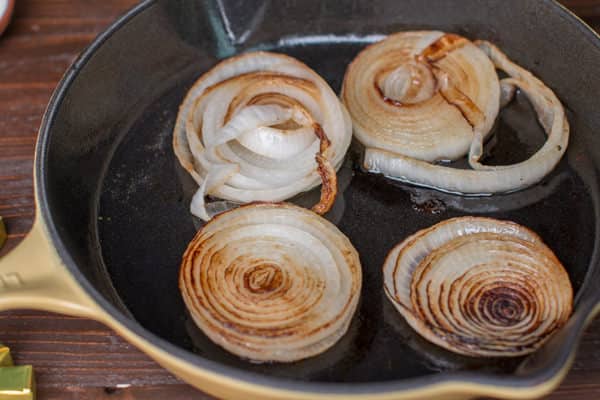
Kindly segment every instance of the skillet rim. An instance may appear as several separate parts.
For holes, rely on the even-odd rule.
[[[71,275],[87,294],[106,312],[125,328],[155,346],[169,353],[192,367],[249,384],[307,394],[326,395],[345,395],[349,394],[372,395],[411,392],[441,386],[458,387],[462,385],[468,387],[477,386],[482,394],[487,390],[522,391],[554,383],[564,375],[566,369],[573,361],[577,347],[586,325],[600,309],[596,296],[590,295],[586,302],[579,301],[579,308],[571,318],[568,334],[561,349],[546,366],[526,375],[508,375],[502,376],[489,373],[472,371],[448,372],[385,382],[346,383],[302,381],[264,375],[219,363],[202,357],[162,339],[125,314],[103,297],[83,274],[64,243],[52,218],[52,206],[47,194],[47,160],[54,121],[61,108],[62,102],[79,73],[106,41],[138,15],[158,4],[162,0],[143,0],[120,17],[94,39],[80,54],[65,73],[54,91],[42,118],[35,150],[34,171],[35,181],[34,185],[35,199],[49,235],[48,239]],[[569,23],[576,27],[600,51],[600,35],[573,13],[555,0],[541,0],[554,12],[558,13]]]

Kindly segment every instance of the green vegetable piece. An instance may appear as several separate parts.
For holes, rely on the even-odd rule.
[[[0,367],[4,367],[13,366],[13,361],[10,353],[10,349],[8,347],[0,345]]]
[[[33,370],[32,366],[18,366],[14,367],[6,367],[0,368],[0,400],[35,400],[35,386]]]

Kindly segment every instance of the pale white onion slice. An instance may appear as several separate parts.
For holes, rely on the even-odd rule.
[[[357,306],[361,288],[362,273],[358,254],[348,239],[332,224],[311,211],[289,204],[254,203],[222,213],[206,224],[193,239],[183,257],[179,282],[181,292],[188,309],[196,324],[212,341],[238,356],[256,361],[292,362],[319,354],[334,345],[346,332]]]
[[[263,156],[278,159],[285,159],[296,155],[306,149],[314,140],[314,131],[312,128],[304,127],[288,131],[262,126],[253,131],[248,132],[237,140],[244,146],[255,153]]]
[[[191,206],[191,213],[207,221],[214,215],[208,213],[204,197],[210,195],[230,202],[245,203],[256,201],[283,201],[323,183],[321,200],[312,210],[323,214],[330,209],[336,194],[336,170],[340,167],[351,140],[351,123],[347,112],[327,83],[317,74],[303,63],[289,56],[265,52],[256,52],[241,55],[225,60],[200,77],[189,91],[180,108],[174,132],[173,147],[181,165],[187,170],[200,186]]]
[[[454,35],[437,32],[404,32],[389,37],[363,51],[349,68],[345,78],[342,98],[347,106],[353,120],[355,136],[366,146],[363,164],[366,169],[375,173],[381,173],[391,178],[452,193],[482,195],[519,190],[537,183],[555,168],[566,150],[569,137],[569,126],[562,105],[552,90],[529,72],[510,61],[501,51],[488,42],[472,42]],[[539,121],[548,136],[544,146],[526,161],[507,166],[488,166],[480,163],[484,140],[489,134],[499,109],[510,101],[517,88],[525,93],[535,108]],[[436,94],[427,100],[414,103],[405,99],[390,100],[384,93],[430,92],[429,86],[424,84],[424,79],[433,79],[436,83]],[[432,163],[437,160],[452,160],[468,154],[471,169],[458,169]],[[419,66],[421,72],[410,74],[412,89],[408,89],[399,82],[408,73],[398,73],[408,65],[414,70]],[[377,75],[391,69],[396,74],[393,81],[379,85]],[[510,77],[499,81],[493,67],[507,72]],[[449,121],[448,114],[452,108],[457,114],[455,120]],[[460,135],[453,135],[461,119],[463,123]],[[398,52],[405,55],[404,59],[393,56]],[[375,57],[384,59],[378,62]]]
[[[565,324],[571,313],[573,293],[567,272],[553,253],[534,232],[514,223],[486,218],[464,217],[448,220],[416,233],[398,245],[389,253],[383,268],[385,293],[411,326],[422,336],[433,343],[459,354],[480,357],[499,357],[524,355],[535,351],[558,329]]]

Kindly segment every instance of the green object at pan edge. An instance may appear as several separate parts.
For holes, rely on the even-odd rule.
[[[35,384],[33,367],[29,365],[25,366],[14,366],[12,356],[9,348],[0,344],[0,400],[35,400]]]
[[[0,345],[0,367],[6,367],[13,366],[13,362],[12,357],[10,353],[10,349],[7,347]]]
[[[32,366],[12,366],[0,368],[0,400],[35,400],[35,386],[33,368]]]

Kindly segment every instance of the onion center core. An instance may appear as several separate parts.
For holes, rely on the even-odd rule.
[[[504,288],[501,290],[490,290],[484,293],[479,306],[485,309],[484,314],[489,316],[490,322],[498,326],[512,326],[520,323],[525,316],[523,313],[524,309],[524,305],[520,298],[518,293],[509,289]]]
[[[429,65],[421,62],[411,61],[400,65],[390,72],[381,77],[377,85],[385,98],[401,104],[417,104],[428,100],[436,94],[436,81]]]
[[[283,274],[279,266],[269,263],[266,263],[255,266],[244,274],[244,285],[250,292],[259,294],[272,292],[280,288],[283,282]]]

